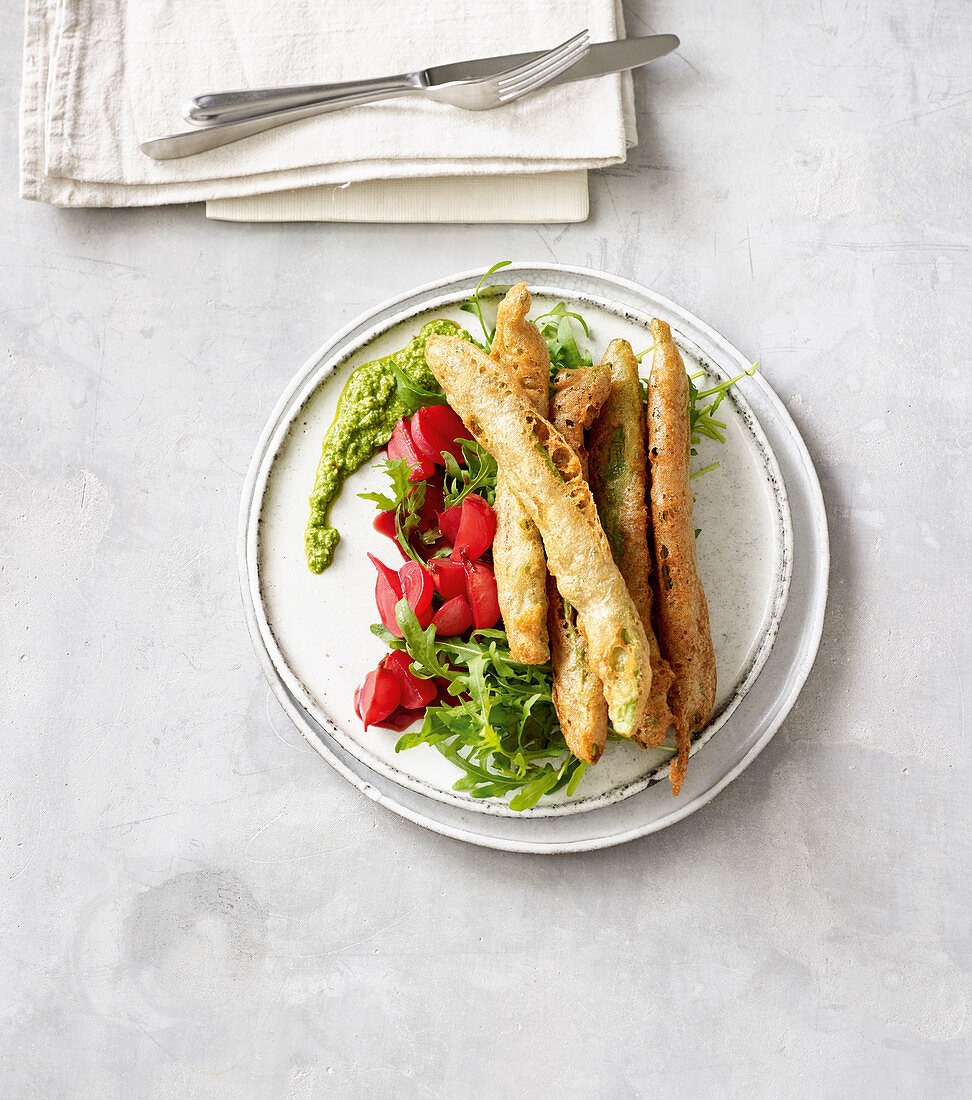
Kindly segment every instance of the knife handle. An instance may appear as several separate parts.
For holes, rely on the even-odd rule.
[[[410,88],[371,94],[351,99],[346,97],[340,101],[322,101],[225,122],[221,122],[191,130],[142,142],[140,148],[144,154],[156,160],[176,159],[215,149],[292,122],[331,112],[356,103],[364,103],[379,99],[390,98],[418,90]]]
[[[238,121],[262,116],[284,110],[316,106],[336,109],[395,96],[422,88],[424,84],[420,73],[408,73],[389,77],[328,84],[307,85],[233,92],[203,94],[188,101],[182,108],[182,116],[191,124],[199,126]]]

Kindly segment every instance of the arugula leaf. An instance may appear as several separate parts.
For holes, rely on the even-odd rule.
[[[438,660],[435,626],[431,624],[423,630],[415,613],[404,597],[396,606],[395,614],[398,625],[402,632],[406,650],[413,659],[413,670],[417,676],[428,679],[439,677],[454,679],[454,674]]]
[[[396,380],[396,397],[405,407],[404,416],[410,416],[421,408],[431,405],[447,405],[448,401],[440,386],[433,390],[422,386],[409,377],[394,361],[389,361],[390,368]]]
[[[695,380],[705,374],[704,370],[688,376],[689,394],[690,443],[690,452],[693,457],[698,453],[696,448],[703,435],[719,442],[725,443],[724,432],[727,426],[724,422],[715,419],[713,415],[716,411],[731,387],[742,378],[756,373],[760,361],[756,361],[750,368],[734,377],[701,392],[695,385]],[[721,465],[717,461],[693,473],[689,477],[694,478],[717,468]],[[647,379],[641,378],[642,401],[647,415]],[[643,356],[653,350],[653,344],[635,357],[640,362]],[[701,404],[708,397],[715,398],[707,405]]]
[[[549,311],[536,318],[537,323],[549,317],[556,318],[559,326],[559,320],[564,317],[572,318],[580,324],[584,331],[586,337],[590,340],[591,334],[590,329],[583,317],[579,314],[574,312],[568,311],[564,302],[559,302]]]
[[[509,798],[513,810],[530,809],[545,795],[566,788],[575,789],[587,765],[569,753],[557,720],[551,693],[550,665],[536,666],[513,662],[503,630],[476,630],[469,640],[438,640],[432,627],[422,630],[415,614],[404,599],[396,607],[396,618],[404,636],[399,645],[412,657],[416,675],[449,679],[453,704],[441,703],[428,708],[421,730],[404,734],[395,745],[399,752],[423,743],[433,746],[463,772],[453,787],[477,798]],[[372,627],[378,637],[391,636],[382,627]]]
[[[588,340],[591,336],[590,328],[580,314],[567,310],[565,302],[559,302],[549,311],[536,318],[537,327],[547,343],[551,359],[551,379],[561,369],[591,364],[592,358],[589,350],[581,351],[578,346],[571,322],[576,320]],[[470,338],[482,350],[489,353],[496,329],[488,327],[484,316],[482,298],[488,294],[505,292],[505,286],[484,286],[485,280],[496,271],[509,265],[512,261],[504,260],[495,264],[486,271],[472,295],[462,303],[459,308],[476,316],[480,323],[484,338],[483,342]]]
[[[734,377],[705,390],[698,390],[694,381],[700,374],[689,376],[689,404],[690,432],[693,456],[697,453],[695,447],[703,435],[724,443],[726,437],[722,434],[726,427],[725,423],[715,419],[713,415],[721,404],[730,388],[742,378],[756,373],[759,365],[758,360],[749,368]],[[703,400],[711,397],[715,398],[707,405],[702,405]]]
[[[591,335],[589,327],[580,315],[567,310],[564,302],[559,302],[551,310],[537,318],[536,323],[541,334],[547,343],[551,361],[551,381],[561,369],[572,369],[584,365],[591,365],[592,359],[590,351],[586,349],[582,352],[578,347],[571,322],[572,318],[579,323],[588,339]]]
[[[396,460],[387,460],[383,465],[384,470],[390,479],[393,496],[390,497],[377,492],[372,492],[357,494],[360,498],[374,502],[380,510],[389,510],[400,507],[407,502],[410,484],[407,464],[403,458]]]
[[[707,466],[690,474],[690,480],[702,475],[715,469],[720,467],[720,462],[715,462]]]
[[[359,493],[359,497],[373,502],[381,510],[394,510],[396,519],[396,539],[407,556],[423,564],[423,560],[411,547],[411,536],[421,522],[421,510],[425,501],[426,481],[422,480],[415,482],[410,482],[408,464],[404,459],[386,460],[383,467],[391,481],[392,497],[378,492]]]
[[[478,492],[489,504],[494,504],[497,469],[497,465],[491,454],[477,442],[473,440],[462,440],[461,447],[466,469],[462,468],[452,455],[443,453],[445,464],[444,497],[445,508],[461,503],[470,492]]]
[[[379,640],[392,649],[404,649],[405,645],[402,639],[392,634],[383,624],[377,623],[372,623],[369,628],[370,630]]]
[[[482,287],[485,280],[497,270],[510,265],[513,261],[505,260],[496,263],[485,272],[479,283],[471,296],[462,303],[459,308],[474,315],[478,318],[484,335],[485,343],[481,344],[471,337],[474,343],[488,353],[491,345],[495,329],[491,330],[487,328],[482,309],[481,296],[506,289],[498,286]]]

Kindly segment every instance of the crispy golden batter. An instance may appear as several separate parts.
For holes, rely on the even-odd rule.
[[[637,361],[627,340],[615,340],[607,347],[602,366],[610,375],[610,392],[589,435],[590,481],[602,523],[616,561],[644,625],[650,648],[652,676],[651,693],[644,723],[632,737],[647,748],[660,744],[667,736],[672,717],[667,698],[673,679],[671,668],[662,655],[652,622],[651,558],[648,540],[646,429]]]
[[[490,356],[496,360],[502,360],[528,395],[536,409],[546,416],[548,405],[550,370],[550,359],[547,344],[534,324],[527,319],[533,301],[524,281],[510,289],[499,306]]]
[[[492,551],[500,608],[514,660],[532,664],[544,663],[550,656],[547,631],[546,563],[541,536],[500,469],[497,478],[495,501],[497,524]],[[492,358],[502,363],[517,381],[541,415],[547,416],[550,364],[547,345],[535,326],[526,319],[533,302],[524,282],[510,289],[499,308],[491,353]]]
[[[595,764],[603,752],[607,736],[608,714],[602,685],[593,668],[585,636],[580,629],[574,608],[560,595],[555,578],[547,576],[548,622],[553,669],[552,696],[562,731],[568,747],[574,756],[591,764]]]
[[[427,363],[474,437],[491,452],[542,535],[548,564],[562,594],[574,607],[586,638],[594,669],[602,684],[611,720],[617,732],[627,735],[640,726],[648,701],[651,673],[647,639],[635,607],[612,556],[578,458],[560,434],[534,408],[509,371],[467,341],[450,337],[431,337],[426,348]]]
[[[605,363],[559,371],[554,384],[554,392],[550,402],[550,420],[578,455],[584,477],[588,477],[588,458],[584,434],[598,416],[610,391],[611,375]]]
[[[716,692],[716,672],[707,605],[697,569],[690,482],[690,433],[688,403],[688,380],[668,323],[653,318],[650,326],[654,340],[653,362],[648,387],[648,424],[651,512],[658,577],[658,616],[662,647],[676,677],[669,697],[676,729],[678,753],[670,768],[673,793],[678,794],[685,776],[692,730],[701,728],[711,715]]]
[[[591,764],[596,763],[603,751],[607,735],[607,709],[601,683],[593,670],[585,636],[579,627],[574,609],[560,594],[554,577],[548,577],[548,625],[553,669],[552,690],[553,700],[567,745],[575,756]],[[551,422],[577,454],[585,480],[588,475],[584,433],[596,417],[608,393],[610,382],[610,372],[601,364],[562,372],[558,375],[550,404]]]

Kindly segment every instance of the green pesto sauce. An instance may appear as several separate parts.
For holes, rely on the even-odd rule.
[[[420,389],[438,390],[438,384],[425,360],[425,342],[432,335],[457,335],[464,331],[450,320],[438,319],[426,323],[407,346],[388,356],[360,366],[348,378],[339,400],[335,418],[324,438],[313,490],[309,498],[310,514],[305,533],[305,550],[308,567],[319,574],[330,565],[340,536],[337,530],[328,524],[329,511],[349,475],[361,467],[381,447],[388,443],[397,420],[416,411],[415,396],[404,390],[395,374],[396,367]]]

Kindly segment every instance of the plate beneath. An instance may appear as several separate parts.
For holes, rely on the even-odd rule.
[[[307,501],[323,438],[344,381],[353,367],[405,344],[429,316],[450,316],[469,327],[474,319],[457,309],[479,281],[480,271],[438,281],[369,312],[333,339],[303,367],[280,400],[260,440],[245,484],[240,537],[240,566],[248,623],[258,655],[275,694],[311,744],[355,785],[393,810],[439,832],[493,847],[539,851],[563,851],[605,846],[663,827],[701,805],[743,768],[775,731],[808,673],[818,642],[826,593],[827,535],[819,487],[803,443],[778,400],[760,375],[739,382],[719,411],[728,425],[726,445],[703,439],[696,465],[719,461],[720,467],[694,482],[699,559],[712,619],[719,683],[715,717],[696,740],[684,792],[674,800],[667,782],[667,752],[648,753],[623,743],[612,743],[600,764],[588,771],[573,798],[556,798],[524,814],[513,814],[503,803],[475,800],[450,789],[459,772],[428,746],[395,755],[395,733],[376,729],[364,734],[352,708],[352,690],[384,652],[367,628],[373,620],[373,572],[366,549],[396,562],[396,551],[370,527],[374,509],[355,495],[386,480],[370,463],[353,476],[333,509],[332,520],[343,535],[331,567],[322,576],[311,575],[302,557]],[[525,279],[535,298],[534,316],[561,299],[573,304],[591,326],[595,355],[615,336],[626,337],[638,351],[652,342],[647,327],[652,315],[670,321],[690,372],[704,370],[713,381],[744,370],[748,362],[700,321],[644,288],[603,274],[548,264],[518,264],[501,271],[504,283]],[[791,576],[797,579],[787,607]]]

